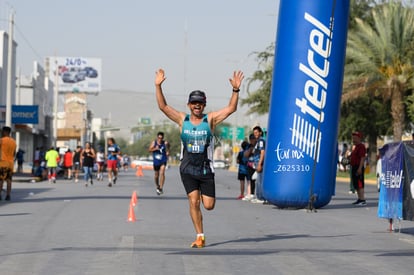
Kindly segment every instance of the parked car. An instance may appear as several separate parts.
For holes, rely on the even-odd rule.
[[[69,68],[69,70],[65,71],[62,75],[62,81],[66,83],[74,83],[79,82],[85,80],[86,76],[86,72],[77,68]]]
[[[145,170],[152,170],[153,168],[153,160],[148,158],[139,158],[141,159],[134,160],[131,162],[131,166],[132,168],[136,168],[136,167],[140,166]]]
[[[76,72],[66,71],[62,74],[62,76],[61,77],[63,82],[66,83],[74,83],[78,82],[77,78],[77,74]]]
[[[77,81],[77,82],[82,81],[84,81],[86,79],[87,73],[85,71],[81,70],[79,70],[76,75]]]
[[[96,78],[98,75],[98,74],[97,70],[92,67],[86,67],[81,70],[84,71],[86,75],[86,77],[92,78]]]
[[[229,169],[230,166],[228,162],[224,160],[213,160],[213,167],[216,169]]]

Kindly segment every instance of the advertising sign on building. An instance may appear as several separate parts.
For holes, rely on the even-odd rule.
[[[12,116],[11,120],[12,124],[38,124],[39,122],[39,106],[37,105],[12,105],[12,107],[11,112]],[[6,106],[4,105],[0,105],[0,123],[4,123],[5,122],[5,118]]]
[[[59,93],[69,92],[98,93],[101,89],[102,70],[101,59],[95,58],[71,57],[48,57],[46,62],[49,69],[49,76],[54,85],[57,85]]]

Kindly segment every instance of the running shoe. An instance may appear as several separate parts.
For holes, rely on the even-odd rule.
[[[116,175],[113,179],[113,184],[116,184],[117,179]]]
[[[367,200],[360,200],[360,202],[356,205],[361,205],[362,206],[367,204],[366,201]]]
[[[161,188],[159,188],[160,194],[163,194],[163,189]]]
[[[6,195],[5,199],[6,201],[10,201],[11,197],[10,199],[10,195]]]
[[[201,248],[205,247],[205,237],[203,236],[198,236],[195,241],[191,244],[191,248]]]
[[[247,195],[243,198],[241,199],[244,201],[252,201],[250,200],[254,199],[254,195]]]
[[[356,201],[351,204],[355,205],[357,205],[363,200],[358,199]]]
[[[239,200],[243,199],[245,197],[242,195],[240,195],[236,198]]]
[[[161,195],[161,193],[160,188],[156,188],[156,191],[157,195]]]
[[[112,187],[112,183],[110,181],[108,184],[108,187]]]
[[[252,199],[251,202],[252,203],[259,204],[263,204],[264,202],[264,200],[262,200],[255,198],[256,199]]]

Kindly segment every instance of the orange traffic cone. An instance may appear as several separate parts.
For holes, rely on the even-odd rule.
[[[142,167],[140,164],[138,167],[137,165],[137,169],[136,176],[140,177],[144,176],[143,172]]]
[[[128,220],[128,222],[134,222],[136,221],[134,207],[132,204],[132,202],[129,207]]]
[[[137,195],[136,191],[134,191],[131,197],[131,200],[130,205],[131,203],[134,208],[137,204]]]

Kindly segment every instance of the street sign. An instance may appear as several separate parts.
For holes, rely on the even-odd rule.
[[[220,136],[221,138],[226,139],[233,139],[234,133],[235,133],[236,140],[244,140],[245,136],[245,129],[242,127],[233,127],[223,126],[219,128]]]
[[[141,117],[140,119],[140,123],[146,125],[150,125],[151,123],[151,118],[147,117]]]

